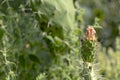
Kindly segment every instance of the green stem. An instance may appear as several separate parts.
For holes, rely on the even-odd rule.
[[[85,63],[83,65],[84,69],[83,67],[83,73],[84,75],[83,76],[85,80],[92,80],[90,73],[90,68],[89,70],[88,65],[89,64]]]

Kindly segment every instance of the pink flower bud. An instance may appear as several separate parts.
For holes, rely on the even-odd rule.
[[[95,36],[96,32],[94,28],[92,27],[94,26],[88,26],[88,28],[86,30],[86,38],[87,40],[96,41],[96,37]]]

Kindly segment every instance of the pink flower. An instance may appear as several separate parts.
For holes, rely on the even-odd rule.
[[[95,36],[96,32],[94,28],[92,27],[94,26],[88,26],[86,30],[86,38],[87,40],[96,41],[96,37]]]

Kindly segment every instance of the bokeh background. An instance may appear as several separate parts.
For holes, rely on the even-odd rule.
[[[81,77],[83,76],[82,71],[82,61],[80,55],[80,40],[84,35],[85,28],[89,25],[93,25],[97,33],[97,38],[98,40],[96,48],[95,63],[95,67],[97,72],[96,76],[99,76],[99,80],[120,80],[120,8],[120,0],[0,0],[0,80],[85,80]]]

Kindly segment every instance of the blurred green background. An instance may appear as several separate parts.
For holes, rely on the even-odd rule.
[[[83,68],[83,65],[80,53],[81,52],[80,48],[81,44],[80,45],[80,40],[84,35],[85,28],[89,25],[94,25],[95,29],[96,29],[97,35],[96,35],[98,40],[96,48],[95,63],[97,72],[96,76],[98,76],[99,80],[120,80],[120,23],[120,0],[0,0],[0,80],[84,80],[82,72]]]

